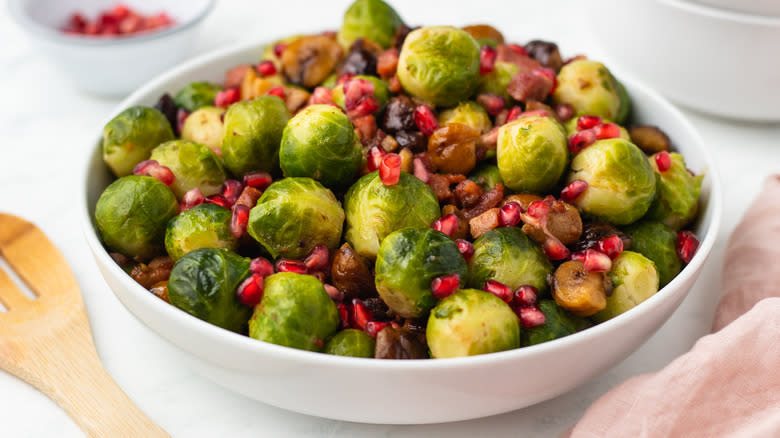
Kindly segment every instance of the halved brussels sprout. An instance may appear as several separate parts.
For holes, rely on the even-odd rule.
[[[466,31],[450,26],[431,26],[414,30],[407,35],[400,53],[397,70],[397,76],[403,87],[409,94],[440,106],[452,106],[469,97],[479,84],[480,49],[477,43]]]
[[[216,96],[218,92],[223,90],[223,87],[217,84],[206,82],[192,82],[178,91],[174,98],[175,105],[182,107],[187,111],[191,113],[205,106],[213,105]]]
[[[325,344],[325,339],[337,331],[340,320],[336,305],[328,295],[320,281],[314,276],[283,272],[266,277],[264,281],[264,290],[262,300],[255,308],[254,313],[249,321],[249,337],[263,341],[304,350],[321,351]]]
[[[390,98],[390,93],[387,82],[375,76],[361,75],[356,75],[351,79],[362,79],[371,82],[374,86],[374,95],[379,102],[380,106],[377,112],[382,111]],[[332,102],[346,110],[344,99],[345,97],[345,91],[343,85],[335,86],[334,83],[332,95]]]
[[[186,140],[174,140],[162,144],[152,150],[150,158],[167,167],[174,173],[175,179],[170,188],[180,200],[186,192],[194,188],[200,189],[204,196],[208,196],[219,193],[223,182],[228,178],[220,158],[216,153],[204,145]]]
[[[134,106],[123,111],[106,124],[103,130],[102,147],[104,161],[117,177],[130,175],[137,164],[149,158],[152,149],[164,142],[174,139],[174,135],[170,124],[166,117],[157,109],[140,106]]]
[[[558,74],[558,85],[552,96],[553,104],[567,103],[572,105],[577,115],[588,114],[595,115],[620,122],[619,116],[626,117],[628,109],[622,109],[618,83],[607,68],[601,63],[593,60],[584,59],[571,62],[563,66]]]
[[[200,248],[223,248],[234,251],[238,245],[238,241],[233,235],[230,228],[232,215],[230,210],[216,204],[209,203],[199,205],[184,211],[170,220],[165,233],[165,247],[168,254],[175,262],[185,254]]]
[[[345,238],[359,255],[372,259],[376,258],[381,241],[393,231],[408,227],[427,227],[440,216],[438,199],[428,185],[412,175],[402,172],[398,183],[388,186],[383,184],[376,171],[360,178],[346,193],[344,203],[347,225]]]
[[[634,144],[622,139],[599,140],[576,155],[572,161],[568,181],[583,180],[589,184],[587,190],[572,203],[585,214],[618,225],[630,224],[641,218],[648,210],[656,193],[656,177],[645,155]]]
[[[426,330],[427,343],[434,358],[458,357],[484,354],[508,350],[520,347],[520,330],[519,319],[507,304],[491,293],[473,289],[462,289],[440,301],[431,311]]]
[[[704,175],[691,175],[687,169],[683,156],[676,152],[669,153],[671,160],[671,167],[663,173],[659,171],[655,158],[657,154],[650,157],[649,162],[656,174],[657,180],[657,191],[656,196],[648,211],[646,218],[661,222],[677,231],[689,224],[695,217],[698,210],[698,200]]]
[[[242,304],[237,297],[236,290],[240,284],[249,274],[250,259],[243,257],[224,249],[202,248],[186,254],[175,263],[168,282],[168,297],[172,305],[200,319],[228,330],[240,333],[246,333],[247,322],[252,313],[252,308]]]
[[[352,329],[345,329],[335,334],[325,345],[323,353],[342,356],[370,358],[374,358],[376,340],[362,330]]]
[[[548,299],[539,300],[538,306],[545,316],[545,323],[526,329],[524,339],[523,345],[534,345],[567,336],[582,330],[592,325],[588,320],[571,314],[557,304],[554,300]]]
[[[207,106],[199,109],[194,112],[187,117],[183,125],[181,133],[181,138],[203,144],[213,150],[221,150],[224,131],[224,127],[223,118],[226,111],[224,108]]]
[[[677,232],[662,223],[648,220],[643,220],[624,229],[624,231],[632,238],[631,250],[643,255],[654,262],[659,275],[659,286],[663,287],[673,279],[682,269],[682,263],[676,252]]]
[[[324,244],[331,250],[336,250],[340,241],[344,219],[344,213],[339,202],[332,192],[313,179],[302,177],[289,177],[275,182],[268,187],[250,213],[247,232],[264,247],[273,258],[281,257],[295,259],[301,258],[307,254],[318,244]]]
[[[519,67],[513,63],[505,62],[496,62],[492,72],[480,75],[480,79],[478,93],[492,93],[503,97],[507,103],[512,99],[507,90],[509,84],[511,80],[519,71]]]
[[[96,225],[103,241],[108,248],[129,257],[149,258],[163,251],[163,241],[167,222],[178,213],[178,204],[174,195],[163,183],[152,177],[131,175],[118,179],[106,188],[99,198],[95,208]]]
[[[497,163],[501,177],[506,187],[519,192],[547,193],[558,183],[566,169],[569,157],[566,134],[562,126],[551,117],[529,116],[531,117],[521,117],[514,121],[500,127],[498,131],[497,154]]]
[[[310,105],[302,110],[291,119],[284,130],[279,153],[280,165],[285,176],[290,177],[310,177],[319,181],[327,187],[336,189],[341,188],[352,182],[360,167],[363,159],[362,146],[349,119],[342,111],[330,105]]]
[[[337,35],[338,42],[346,49],[358,38],[365,38],[374,42],[386,49],[391,46],[396,32],[403,22],[395,10],[382,0],[355,0],[344,14],[343,23]]]
[[[613,284],[613,293],[607,297],[607,307],[592,316],[595,321],[603,322],[629,310],[650,297],[659,290],[659,277],[654,263],[639,253],[631,251],[623,251],[613,262],[612,268],[608,274]]]
[[[538,245],[530,240],[520,229],[513,227],[504,227],[491,230],[485,233],[474,242],[474,254],[469,262],[470,272],[469,287],[482,288],[487,280],[494,280],[515,289],[523,285],[530,285],[534,287],[541,293],[548,291],[547,276],[552,273],[552,265]]]
[[[278,153],[283,131],[290,117],[284,101],[276,96],[269,95],[260,97],[250,101],[244,101],[232,104],[224,116],[224,134],[222,142],[222,155],[226,166],[232,174],[238,176],[253,171],[262,171],[274,173],[278,170]]]
[[[495,187],[496,184],[503,184],[499,169],[496,165],[488,163],[482,163],[473,171],[468,176],[469,179],[477,183],[484,191],[490,190]]]
[[[393,232],[383,239],[378,251],[375,269],[375,284],[380,297],[394,313],[405,318],[422,317],[435,305],[436,301],[431,292],[431,282],[437,277],[454,273],[460,276],[460,284],[465,286],[469,268],[454,241],[441,232],[427,228],[406,228]]]
[[[492,129],[493,125],[487,113],[483,107],[474,101],[466,101],[460,103],[454,108],[442,111],[437,118],[440,126],[453,123],[462,124],[468,126],[482,134]]]

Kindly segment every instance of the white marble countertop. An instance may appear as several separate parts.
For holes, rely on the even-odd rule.
[[[752,124],[713,118],[689,111],[685,112],[715,154],[724,183],[725,211],[720,238],[696,286],[670,320],[643,346],[623,362],[588,383],[557,398],[523,410],[473,421],[438,425],[412,426],[365,425],[310,417],[274,408],[228,391],[173,363],[169,345],[128,314],[102,279],[81,234],[76,201],[80,163],[93,137],[119,100],[93,97],[74,90],[11,22],[4,4],[0,11],[0,94],[5,105],[0,106],[0,210],[32,219],[57,243],[75,272],[83,292],[99,354],[109,373],[140,407],[175,437],[334,437],[384,436],[389,437],[556,436],[573,424],[596,398],[631,376],[657,370],[691,347],[695,340],[707,332],[720,291],[720,271],[726,239],[768,174],[780,171],[780,124]],[[598,49],[589,46],[574,15],[561,12],[575,1],[537,2],[462,1],[430,2],[395,0],[394,4],[409,23],[459,23],[490,22],[516,38],[543,37],[585,53],[594,54]],[[337,27],[348,0],[313,2],[302,1],[262,2],[233,0],[220,2],[205,23],[193,49],[193,55],[239,41],[266,39],[306,30]],[[83,436],[72,420],[50,400],[20,380],[0,371],[0,437],[52,437],[69,438]],[[559,20],[554,28],[548,24],[554,15]],[[543,3],[557,12],[542,9]]]

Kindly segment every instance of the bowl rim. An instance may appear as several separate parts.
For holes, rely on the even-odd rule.
[[[683,0],[654,0],[670,7],[673,7],[695,15],[701,15],[724,21],[738,22],[744,24],[748,24],[772,27],[780,27],[780,17],[765,15],[758,15],[747,12],[719,8],[715,6],[701,3]]]
[[[8,0],[8,7],[12,18],[20,28],[25,29],[29,33],[56,43],[90,47],[114,47],[118,45],[127,45],[152,41],[166,37],[194,27],[209,15],[216,5],[216,0],[205,0],[202,4],[202,9],[188,20],[183,22],[179,22],[174,25],[155,31],[123,37],[97,37],[67,34],[56,28],[45,26],[31,19],[24,11],[23,4],[26,0]]]
[[[230,348],[246,349],[250,354],[273,355],[280,359],[296,362],[312,362],[325,366],[336,366],[355,369],[369,367],[378,370],[418,370],[433,371],[476,366],[487,363],[511,362],[526,356],[556,352],[585,340],[592,340],[620,326],[630,325],[631,318],[650,311],[677,293],[683,282],[698,275],[718,236],[722,217],[722,187],[714,156],[705,146],[699,133],[682,112],[654,90],[629,76],[621,74],[619,79],[630,89],[635,89],[645,94],[681,124],[685,132],[690,135],[702,159],[710,184],[706,211],[710,211],[710,224],[693,259],[676,277],[652,296],[634,308],[616,317],[576,333],[544,343],[505,351],[473,356],[451,358],[400,360],[376,360],[372,358],[345,357],[297,349],[261,341],[213,325],[162,301],[136,282],[114,262],[102,244],[92,224],[92,215],[88,207],[88,199],[91,161],[100,148],[100,134],[86,153],[81,178],[79,198],[82,230],[97,263],[107,270],[101,273],[119,280],[143,306],[159,306],[157,312],[177,327],[187,327],[192,337],[229,344]],[[154,89],[175,79],[179,76],[196,70],[221,58],[261,48],[270,44],[266,38],[231,45],[209,52],[185,62],[148,82],[120,102],[105,119],[105,123]],[[171,342],[167,337],[153,330],[158,335]],[[208,361],[217,363],[212,357]],[[117,293],[109,287],[118,298]]]

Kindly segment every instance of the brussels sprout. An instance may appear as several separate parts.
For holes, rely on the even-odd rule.
[[[550,117],[529,116],[531,117],[522,117],[499,128],[497,146],[497,163],[501,177],[506,187],[516,191],[543,193],[550,191],[558,182],[566,169],[568,160],[568,150],[566,134],[560,124]]]
[[[183,125],[181,133],[181,138],[203,144],[213,150],[221,149],[224,129],[223,119],[226,109],[208,106],[198,109],[187,117]]]
[[[520,332],[519,319],[507,304],[493,294],[475,289],[462,289],[439,302],[431,311],[426,330],[426,338],[433,358],[461,357],[509,350],[520,347]]]
[[[657,180],[657,191],[655,199],[649,209],[646,218],[653,220],[660,221],[677,231],[689,224],[695,217],[698,211],[698,200],[704,175],[693,176],[688,172],[683,156],[678,153],[669,153],[671,160],[671,167],[663,172],[659,172],[655,158],[657,154],[650,157],[649,162],[656,174]]]
[[[593,315],[593,319],[598,322],[603,322],[629,310],[645,300],[657,292],[659,288],[659,276],[654,263],[639,253],[631,251],[623,251],[613,262],[612,268],[608,274],[613,284],[613,293],[606,298],[606,308]]]
[[[379,248],[375,268],[375,285],[380,297],[394,313],[405,318],[422,317],[435,305],[436,300],[431,293],[431,283],[436,277],[455,273],[460,276],[461,285],[465,285],[468,269],[465,261],[454,241],[441,232],[427,228],[407,228],[396,231],[384,238]]]
[[[682,263],[676,252],[677,232],[662,223],[648,220],[643,220],[624,229],[624,231],[632,238],[631,250],[639,253],[651,260],[655,265],[659,275],[659,281],[660,287],[666,286],[682,269]]]
[[[302,177],[290,177],[277,181],[270,185],[259,199],[256,205],[250,212],[247,232],[264,247],[273,258],[280,257],[298,259],[306,255],[318,244],[324,244],[331,250],[336,250],[340,241],[344,219],[344,213],[339,202],[332,192],[313,179]]]
[[[177,260],[185,254],[200,248],[223,248],[235,251],[238,244],[237,240],[233,235],[230,228],[232,215],[230,210],[218,205],[209,203],[199,205],[184,211],[169,221],[165,235],[165,247],[172,260]]]
[[[490,190],[495,187],[496,184],[503,184],[499,169],[496,165],[487,163],[482,163],[473,171],[468,176],[469,179],[477,183],[484,191]]]
[[[342,111],[330,105],[310,105],[302,110],[290,120],[283,132],[279,154],[280,164],[285,177],[310,177],[319,181],[328,188],[342,188],[351,182],[359,170],[363,159],[362,146],[349,119]]]
[[[163,183],[152,177],[131,175],[116,180],[103,191],[96,205],[95,212],[96,224],[104,243],[112,250],[129,257],[149,258],[161,252],[167,222],[178,213],[178,204],[174,195]]]
[[[141,106],[134,106],[123,111],[106,124],[103,130],[102,147],[104,161],[116,176],[120,177],[132,174],[133,168],[139,163],[149,158],[152,149],[164,142],[174,139],[174,135],[168,120],[161,112],[155,109]]]
[[[482,134],[492,129],[493,125],[487,113],[483,107],[474,101],[464,101],[454,108],[442,111],[438,117],[438,121],[441,126],[452,123],[459,123],[470,127]]]
[[[337,39],[344,48],[348,48],[357,38],[365,38],[374,42],[386,49],[391,46],[396,32],[403,22],[395,10],[382,0],[355,0],[344,14],[343,23],[337,35]]]
[[[523,345],[534,345],[563,337],[575,333],[584,329],[592,325],[586,319],[572,315],[558,305],[554,300],[549,299],[539,300],[538,305],[545,317],[545,323],[537,326],[526,329],[524,339]]]
[[[621,109],[621,99],[618,88],[618,83],[607,68],[600,62],[585,59],[571,62],[562,67],[557,77],[558,85],[552,96],[553,104],[567,103],[572,105],[577,115],[590,114],[613,120],[619,121],[618,116],[626,117],[621,111],[627,115],[627,110]]]
[[[244,101],[232,104],[224,116],[224,136],[222,142],[222,153],[225,165],[231,173],[238,176],[256,170],[275,173],[278,168],[278,152],[283,131],[290,117],[289,113],[283,100],[275,96],[269,95],[260,97],[250,101]]]
[[[616,79],[615,81],[617,85],[617,90],[620,101],[619,109],[617,115],[615,116],[615,120],[619,125],[623,125],[627,120],[631,110],[632,105],[631,102],[630,97],[622,83]]]
[[[505,62],[496,62],[492,72],[480,75],[480,80],[478,89],[478,93],[492,93],[503,97],[508,104],[512,100],[507,90],[509,84],[511,80],[519,71],[519,67],[513,63]]]
[[[325,79],[319,86],[324,88],[333,89],[337,84],[339,78],[338,74],[334,72]]]
[[[228,178],[220,158],[216,153],[204,145],[185,140],[173,140],[160,145],[153,150],[150,158],[167,167],[174,173],[175,179],[170,188],[180,200],[186,192],[194,188],[199,188],[205,197],[219,193],[223,182]]]
[[[549,288],[546,281],[548,275],[552,272],[552,266],[540,247],[529,239],[520,229],[513,227],[503,227],[491,230],[485,233],[474,242],[474,254],[469,262],[470,272],[469,286],[481,289],[487,280],[494,280],[502,283],[514,289],[524,285],[534,286],[541,294]]]
[[[344,239],[362,256],[371,259],[376,258],[380,243],[386,236],[398,229],[409,227],[427,227],[440,216],[438,199],[429,186],[412,175],[402,172],[398,183],[388,186],[383,184],[377,172],[372,172],[360,178],[346,193],[344,202],[347,226]]]
[[[224,88],[220,85],[206,82],[194,82],[187,85],[178,91],[174,98],[176,105],[182,107],[187,111],[191,113],[205,106],[214,105],[216,94]]]
[[[583,180],[588,183],[588,189],[573,202],[585,214],[618,225],[626,225],[634,222],[643,216],[651,205],[656,192],[656,177],[645,155],[634,144],[622,139],[608,139],[598,141],[575,156],[572,161],[568,181]]]
[[[374,76],[362,75],[356,75],[351,79],[361,79],[366,80],[372,83],[374,87],[374,95],[379,102],[380,108],[376,111],[380,111],[384,108],[390,97],[390,93],[387,82]],[[335,104],[346,110],[344,99],[345,97],[345,91],[343,85],[338,86],[334,83],[333,85],[332,100]]]
[[[469,97],[475,90],[479,83],[480,48],[474,39],[465,31],[449,26],[432,26],[414,30],[407,35],[399,56],[397,75],[404,89],[412,95],[440,106],[452,106]]]
[[[376,340],[362,330],[352,329],[345,329],[335,334],[325,345],[323,352],[327,354],[356,357],[373,358],[376,344]]]
[[[243,257],[224,249],[201,248],[186,254],[175,263],[168,282],[168,297],[172,305],[200,319],[228,330],[240,333],[246,332],[247,322],[252,313],[252,308],[244,305],[237,299],[236,290],[240,284],[249,274],[250,259]]]
[[[326,339],[337,330],[340,320],[336,305],[328,295],[320,281],[314,276],[283,272],[266,277],[264,281],[264,291],[262,299],[249,321],[249,335],[254,339],[299,349],[314,351],[322,351]]]

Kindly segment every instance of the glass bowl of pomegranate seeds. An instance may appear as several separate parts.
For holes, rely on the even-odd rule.
[[[692,287],[716,238],[720,217],[720,185],[709,153],[683,116],[655,92],[626,77],[616,78],[603,63],[581,56],[567,60],[553,41],[510,40],[490,25],[408,28],[393,8],[380,0],[357,0],[347,11],[340,31],[295,36],[267,44],[249,44],[207,55],[143,87],[123,102],[121,109],[103,128],[85,168],[84,231],[104,276],[119,299],[138,318],[180,350],[189,365],[228,388],[289,410],[349,421],[410,424],[464,420],[510,411],[560,395],[625,358],[663,325]]]
[[[39,0],[9,0],[9,9],[15,22],[30,38],[38,50],[44,51],[53,64],[81,90],[102,95],[120,95],[129,93],[145,82],[178,63],[188,55],[190,46],[199,25],[213,8],[214,0],[197,0],[188,2],[140,0],[115,1],[107,0],[89,2],[74,0],[55,1]]]

